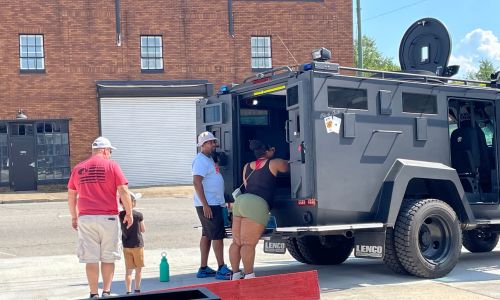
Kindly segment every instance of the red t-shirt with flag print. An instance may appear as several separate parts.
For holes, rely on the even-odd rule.
[[[72,171],[68,184],[68,189],[76,190],[78,194],[77,204],[79,216],[86,215],[118,215],[117,187],[121,185],[126,185],[128,182],[117,162],[102,157],[98,155],[94,155],[88,159],[78,164]]]

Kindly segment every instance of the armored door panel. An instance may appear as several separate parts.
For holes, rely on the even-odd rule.
[[[295,83],[289,84],[287,88],[287,101],[288,118],[286,121],[285,128],[286,140],[290,148],[290,176],[291,198],[295,198],[304,197],[305,173],[304,175],[305,153],[304,132],[302,132],[303,126],[301,118],[301,112],[303,104],[303,87],[300,81]]]
[[[200,100],[197,104],[197,132],[198,134],[204,131],[211,131],[218,140],[218,145],[214,159],[217,163],[220,171],[224,179],[226,197],[228,197],[234,189],[235,182],[234,177],[236,173],[234,164],[236,151],[233,148],[234,143],[233,139],[234,135],[233,129],[234,119],[234,107],[233,96],[229,94],[224,94],[211,97],[207,99]]]

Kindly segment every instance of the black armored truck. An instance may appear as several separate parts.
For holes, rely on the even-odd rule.
[[[276,157],[289,160],[290,171],[278,177],[270,228],[265,237],[264,250],[268,252],[285,252],[285,247],[297,261],[309,264],[341,264],[353,253],[358,257],[383,259],[389,268],[398,273],[433,278],[444,276],[453,269],[459,259],[462,245],[471,252],[488,252],[495,248],[500,230],[499,165],[499,128],[497,124],[500,114],[500,72],[493,74],[490,82],[453,79],[458,66],[447,66],[452,45],[446,28],[437,19],[425,18],[414,23],[404,35],[400,49],[401,73],[343,67],[329,61],[331,54],[323,48],[313,52],[313,62],[291,67],[281,67],[247,77],[241,84],[223,88],[215,95],[197,102],[197,131],[211,131],[219,140],[218,156],[227,196],[242,183],[242,167],[254,158],[248,146],[249,140],[258,139],[276,147]]]

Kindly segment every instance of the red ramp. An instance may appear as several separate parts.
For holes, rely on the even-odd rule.
[[[277,299],[310,300],[320,299],[320,295],[317,270],[310,271],[284,274],[258,277],[249,279],[230,281],[224,281],[188,286],[179,287],[167,290],[205,287],[224,300],[235,299],[239,300],[262,299]]]

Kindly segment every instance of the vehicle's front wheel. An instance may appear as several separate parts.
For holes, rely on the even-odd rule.
[[[475,229],[468,231],[463,231],[463,246],[469,251],[473,253],[488,252],[492,251],[496,246],[499,240],[499,234],[488,229],[484,229],[478,228],[480,229]]]
[[[415,200],[408,200],[404,202],[400,210],[395,226],[395,245],[398,258],[402,265],[410,274],[421,277],[428,278],[436,278],[441,277],[449,273],[455,266],[458,261],[462,244],[460,223],[456,214],[450,206],[441,200],[433,199],[419,199]]]
[[[350,255],[354,246],[354,239],[341,236],[306,236],[297,238],[297,245],[302,256],[308,264],[329,265],[342,264]]]

